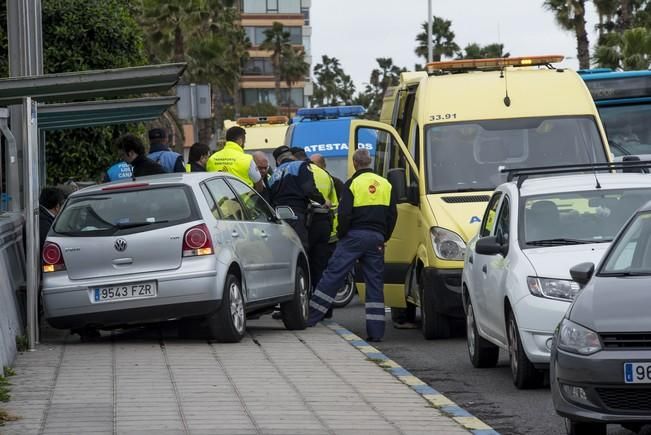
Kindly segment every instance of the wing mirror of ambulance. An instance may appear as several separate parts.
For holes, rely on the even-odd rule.
[[[419,195],[418,184],[414,183],[407,186],[406,182],[405,169],[403,168],[388,169],[387,178],[393,189],[398,203],[410,203],[414,205],[418,205],[418,199]]]
[[[276,208],[276,214],[278,218],[278,219],[288,221],[294,221],[298,219],[298,218],[295,213],[290,207],[286,206],[280,206]]]

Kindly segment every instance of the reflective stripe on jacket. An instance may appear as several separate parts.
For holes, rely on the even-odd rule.
[[[253,180],[249,176],[249,170],[253,157],[244,153],[243,149],[237,143],[228,141],[225,145],[223,149],[213,154],[208,160],[206,167],[206,172],[227,172],[238,177],[250,187],[254,186]]]

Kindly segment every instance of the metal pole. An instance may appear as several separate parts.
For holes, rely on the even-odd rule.
[[[199,142],[199,135],[197,121],[198,117],[197,96],[197,86],[193,82],[190,86],[190,97],[191,113],[193,128],[193,143]]]
[[[428,58],[428,63],[433,61],[433,52],[432,31],[433,21],[432,4],[432,0],[428,0],[428,23],[427,36]]]
[[[24,122],[23,127],[24,149],[24,175],[25,233],[26,261],[27,309],[27,332],[30,352],[35,350],[35,346],[38,342],[38,295],[40,274],[39,269],[39,205],[38,201],[39,191],[38,133],[36,105],[30,97],[25,97],[23,101],[23,111],[22,115]]]

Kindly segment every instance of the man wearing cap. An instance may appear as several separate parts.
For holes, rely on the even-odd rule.
[[[168,136],[166,130],[162,128],[152,128],[148,133],[150,144],[150,148],[148,158],[158,163],[167,173],[178,172],[186,172],[185,164],[181,155],[171,150],[168,144]]]
[[[280,146],[274,150],[273,155],[277,163],[277,167],[269,181],[271,201],[274,207],[281,206],[289,206],[297,216],[296,220],[287,222],[294,228],[300,238],[305,250],[309,253],[309,241],[307,215],[311,200],[323,207],[330,207],[330,202],[326,200],[316,187],[314,176],[309,163],[305,161],[297,161],[288,146]]]
[[[243,149],[245,144],[246,132],[242,127],[235,126],[228,129],[226,133],[226,142],[223,148],[219,151],[213,154],[208,160],[206,167],[207,172],[227,172],[238,177],[250,187],[261,193],[264,188],[262,177],[256,165],[252,156],[244,153]]]

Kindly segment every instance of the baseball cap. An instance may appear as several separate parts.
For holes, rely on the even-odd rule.
[[[286,153],[290,153],[291,155],[291,150],[288,146],[282,145],[284,146],[277,147],[273,152],[273,156],[276,160],[282,155]]]
[[[149,130],[148,135],[149,139],[165,139],[167,138],[167,134],[165,129],[161,128],[154,128]]]

